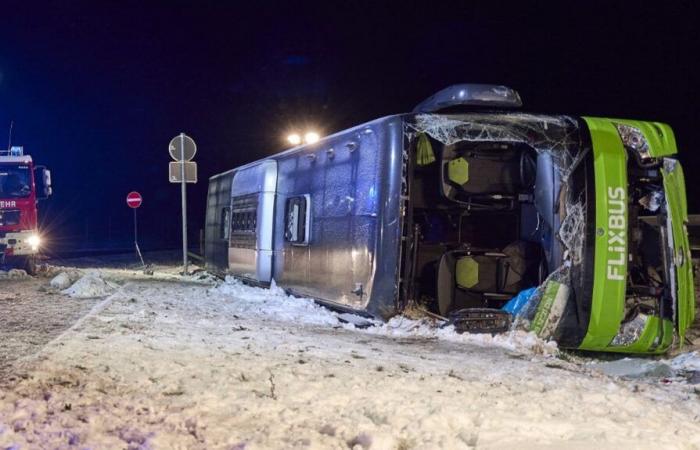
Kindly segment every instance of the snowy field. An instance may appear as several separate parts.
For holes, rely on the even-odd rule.
[[[281,289],[256,289],[228,279],[225,283],[204,275],[183,278],[160,266],[153,277],[121,269],[69,270],[63,284],[45,287],[46,302],[71,304],[83,300],[89,312],[37,352],[13,363],[13,376],[0,380],[0,448],[254,449],[259,448],[453,449],[471,448],[700,448],[700,383],[700,356],[690,352],[666,360],[630,359],[603,361],[558,352],[556,346],[522,333],[501,336],[463,335],[404,317],[358,330],[344,317],[306,300],[286,296]],[[36,279],[23,281],[36,290]]]

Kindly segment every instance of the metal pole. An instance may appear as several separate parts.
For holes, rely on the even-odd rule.
[[[187,246],[187,227],[186,204],[186,187],[185,172],[184,149],[184,133],[180,133],[180,148],[181,152],[180,156],[181,170],[181,186],[182,208],[182,237],[183,259],[183,272],[186,276],[188,273]]]
[[[137,209],[135,208],[133,209],[134,217],[134,241],[136,250],[142,264],[142,266],[145,271],[145,265],[138,243],[137,221]]]

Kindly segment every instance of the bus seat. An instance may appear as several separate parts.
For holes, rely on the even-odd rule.
[[[514,150],[501,150],[497,151],[469,151],[447,162],[447,173],[449,182],[463,192],[469,194],[516,194],[520,184],[520,170],[519,153]]]
[[[463,294],[477,303],[468,306],[476,307],[493,302],[503,303],[525,287],[535,284],[539,281],[538,269],[541,251],[536,244],[517,241],[504,248],[502,252],[488,252],[478,253],[461,250],[448,251],[441,257],[437,270],[437,299],[439,312],[444,315],[455,307],[455,299]],[[466,305],[456,305],[461,308]]]
[[[514,198],[520,193],[531,190],[534,186],[536,167],[535,157],[527,150],[511,148],[486,148],[488,149],[446,152],[449,156],[443,163],[443,192],[448,198],[460,201],[468,201],[472,199],[478,199],[482,200],[491,196],[500,196]]]

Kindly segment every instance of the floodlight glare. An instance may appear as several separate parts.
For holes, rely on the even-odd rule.
[[[33,251],[37,251],[41,243],[41,238],[37,235],[31,235],[27,240],[27,242],[31,247]]]
[[[294,133],[287,135],[287,139],[290,144],[295,145],[295,146],[300,144],[302,140],[301,136],[298,134]]]
[[[307,132],[304,136],[304,142],[308,144],[312,144],[318,141],[319,141],[320,137],[318,133],[314,132]]]

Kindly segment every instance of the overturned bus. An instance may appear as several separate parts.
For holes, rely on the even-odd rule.
[[[217,175],[210,178],[207,207],[205,256],[208,268],[263,286],[273,281],[293,295],[309,297],[330,306],[386,319],[416,304],[435,315],[462,318],[480,332],[520,327],[557,341],[563,348],[632,353],[660,353],[681,342],[694,317],[693,274],[686,228],[687,214],[683,170],[674,156],[677,150],[673,130],[664,123],[631,120],[520,113],[521,100],[516,91],[502,86],[464,84],[446,88],[419,104],[412,113],[381,118]]]

